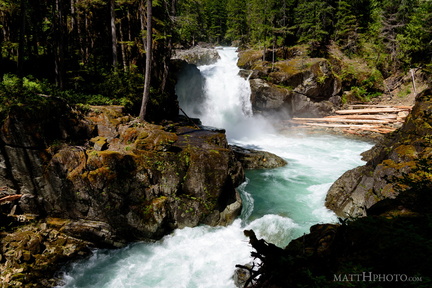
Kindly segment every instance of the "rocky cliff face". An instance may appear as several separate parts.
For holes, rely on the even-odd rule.
[[[5,287],[15,287],[42,283],[38,287],[52,287],[53,283],[51,277],[61,262],[88,253],[88,247],[119,247],[129,242],[145,239],[157,239],[177,228],[202,224],[213,225],[227,225],[241,212],[241,199],[235,188],[244,180],[243,168],[228,145],[224,131],[212,131],[199,129],[186,123],[166,122],[163,126],[143,122],[122,113],[122,106],[100,106],[78,111],[59,100],[49,99],[46,103],[35,108],[26,107],[16,108],[1,125],[0,144],[0,278]]]
[[[393,199],[401,193],[413,187],[422,187],[432,180],[428,167],[432,167],[432,144],[431,140],[432,130],[432,91],[428,89],[419,95],[412,111],[401,128],[363,155],[368,164],[349,171],[340,177],[331,187],[326,198],[326,206],[334,211],[341,217],[355,216],[365,216],[369,207],[384,199]]]
[[[43,111],[15,112],[3,123],[1,136],[0,175],[2,186],[10,187],[15,194],[22,194],[17,211],[42,217],[54,217],[87,221],[101,221],[107,233],[95,233],[91,230],[81,232],[81,236],[108,246],[116,246],[125,241],[160,237],[176,228],[201,224],[222,225],[229,223],[240,211],[241,203],[235,188],[243,179],[243,169],[228,146],[224,133],[217,131],[206,131],[187,126],[162,126],[139,122],[121,113],[121,107],[92,107],[85,116],[72,110],[63,103],[54,103]],[[85,225],[79,228],[85,230]]]
[[[246,77],[250,77],[251,88],[252,92],[251,99],[254,111],[258,113],[272,113],[283,110],[287,111],[291,116],[302,117],[319,117],[327,115],[334,111],[336,105],[341,105],[340,97],[336,96],[341,91],[341,80],[333,73],[333,65],[337,65],[337,62],[331,63],[323,58],[310,58],[303,55],[304,51],[293,48],[279,57],[284,57],[284,60],[274,62],[262,60],[262,52],[249,50],[240,52],[238,64],[240,68],[246,69],[241,73]],[[270,57],[269,54],[266,59]]]
[[[429,284],[431,277],[431,253],[432,214],[432,176],[431,172],[432,162],[432,90],[428,89],[419,95],[415,106],[402,128],[363,155],[368,161],[366,165],[349,171],[339,178],[331,188],[325,203],[341,217],[356,216],[352,218],[340,219],[340,224],[318,224],[311,227],[309,233],[292,241],[283,249],[256,237],[253,231],[245,231],[254,250],[250,255],[261,260],[259,265],[238,265],[237,275],[246,275],[242,283],[253,283],[249,287],[340,287],[362,285],[367,282],[367,287],[418,287]]]

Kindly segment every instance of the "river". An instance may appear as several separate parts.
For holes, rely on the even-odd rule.
[[[219,53],[221,58],[216,64],[198,67],[206,80],[201,101],[188,101],[187,107],[182,107],[191,116],[200,118],[204,125],[226,129],[229,142],[236,145],[268,151],[277,154],[288,161],[288,166],[275,169],[246,171],[247,181],[238,188],[243,200],[243,208],[241,216],[227,227],[216,227],[202,226],[177,230],[154,243],[134,243],[122,249],[112,250],[95,250],[90,258],[77,262],[68,267],[63,277],[65,288],[118,288],[122,287],[133,288],[153,287],[162,288],[226,288],[235,287],[232,277],[236,264],[245,264],[251,261],[250,253],[252,249],[243,233],[244,229],[253,229],[259,237],[283,247],[293,239],[307,233],[311,225],[338,221],[335,215],[323,206],[326,193],[331,184],[343,173],[348,170],[362,164],[360,153],[370,148],[370,143],[332,135],[310,135],[297,131],[282,134],[274,130],[267,119],[253,115],[249,100],[250,92],[248,81],[238,76],[237,53],[234,48],[220,48]],[[193,87],[196,81],[185,79],[178,84],[184,94],[179,96],[181,106],[185,104],[180,100],[189,97],[186,87]],[[195,103],[201,107],[193,107]]]

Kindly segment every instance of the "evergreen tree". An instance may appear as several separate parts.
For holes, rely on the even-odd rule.
[[[331,4],[335,5],[332,0],[318,0],[310,1],[302,0],[293,12],[295,13],[294,28],[299,42],[312,44],[312,50],[314,54],[322,54],[325,46],[329,43],[333,30],[334,25],[333,21],[334,17],[335,9]]]
[[[247,8],[248,12],[247,18],[250,28],[250,34],[252,43],[258,43],[264,47],[268,46],[272,42],[273,36],[274,21],[276,14],[275,6],[276,0],[252,0],[248,2]]]
[[[397,39],[400,44],[402,55],[402,59],[409,65],[420,66],[424,63],[429,66],[430,71],[432,72],[431,63],[432,65],[432,1],[421,1],[418,7],[416,7],[403,33],[399,34]]]
[[[384,63],[388,64],[388,68],[381,68],[388,70],[387,73],[393,72],[399,68],[400,51],[399,42],[397,39],[399,34],[400,34],[404,31],[405,27],[409,21],[409,16],[413,11],[419,0],[385,0],[381,1],[375,0],[371,0],[371,12],[373,24],[371,26],[371,35],[378,35],[377,43],[382,46],[384,50],[388,55],[388,56]]]
[[[206,0],[205,10],[207,17],[207,26],[209,39],[211,42],[220,43],[224,39],[225,33],[227,29],[226,24],[227,20],[226,9],[227,0]]]
[[[351,5],[347,1],[339,0],[338,3],[336,15],[336,22],[334,35],[334,39],[341,47],[345,51],[349,54],[352,54],[356,52],[359,39],[357,19],[352,10]]]
[[[176,16],[176,24],[177,32],[179,37],[179,41],[185,43],[189,43],[193,45],[198,41],[207,41],[207,32],[204,25],[206,21],[204,8],[204,4],[203,0],[181,0],[178,4],[178,16]]]
[[[294,25],[294,9],[297,4],[297,0],[284,0],[276,2],[275,12],[276,11],[275,19],[274,24],[274,28],[273,30],[277,38],[278,45],[290,45],[294,44],[295,38],[293,37],[294,35],[290,29],[290,27]]]
[[[246,0],[227,0],[227,4],[226,8],[227,14],[227,29],[226,33],[225,38],[230,41],[240,40],[244,41],[247,33],[248,27],[246,19]]]

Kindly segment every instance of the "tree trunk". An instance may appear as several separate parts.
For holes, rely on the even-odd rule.
[[[23,68],[25,44],[26,23],[26,0],[21,0],[20,4],[21,16],[21,22],[19,38],[18,54],[17,69],[17,73],[19,76],[23,76]]]
[[[63,79],[64,75],[64,52],[65,28],[64,19],[63,10],[64,12],[63,5],[63,1],[57,0],[55,2],[54,20],[55,18],[55,33],[56,31],[54,45],[55,45],[54,50],[54,58],[55,66],[56,82],[57,86],[61,89],[63,89],[64,83]]]
[[[142,102],[139,117],[141,121],[144,121],[145,116],[146,112],[147,103],[149,99],[150,85],[151,71],[152,49],[152,0],[147,0],[147,38],[146,62],[145,75],[144,88]]]
[[[117,38],[115,20],[115,0],[111,0],[110,3],[110,10],[111,24],[111,28],[112,48],[112,64],[114,68],[115,69],[116,69],[117,63]]]
[[[127,60],[125,48],[125,41],[123,32],[123,28],[122,21],[120,21],[119,24],[120,45],[121,54],[123,66],[123,71],[125,71],[125,72],[129,70],[129,66]]]

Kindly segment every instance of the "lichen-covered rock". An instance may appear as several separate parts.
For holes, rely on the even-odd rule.
[[[294,117],[322,117],[330,114],[341,104],[340,97],[335,96],[341,91],[341,82],[339,78],[333,71],[333,65],[337,65],[337,63],[331,64],[328,60],[321,58],[308,58],[302,55],[301,50],[288,52],[275,51],[284,54],[288,59],[272,62],[262,60],[262,53],[259,51],[248,50],[240,52],[238,64],[240,68],[251,70],[241,75],[247,76],[250,80],[252,94],[251,101],[254,111],[263,113],[284,110]]]
[[[432,183],[432,176],[427,167],[432,167],[432,143],[431,139],[432,131],[432,91],[428,89],[420,94],[415,105],[403,126],[397,131],[372,148],[371,150],[364,154],[367,164],[344,173],[331,187],[326,198],[326,206],[340,216],[344,217],[353,216],[365,216],[369,208],[376,203],[384,199],[392,199],[404,191],[413,187],[422,187]]]
[[[79,219],[104,223],[103,227],[96,228],[78,223],[80,227],[79,237],[101,246],[117,246],[128,241],[161,237],[174,229],[201,224],[216,225],[226,225],[238,215],[241,209],[241,201],[235,189],[244,179],[244,171],[229,147],[224,132],[203,130],[188,126],[179,126],[172,123],[166,126],[143,123],[122,114],[120,106],[108,107],[98,106],[90,109],[85,117],[75,114],[68,108],[54,109],[44,115],[47,120],[64,126],[56,128],[57,134],[38,126],[32,115],[13,114],[5,122],[2,128],[2,136],[0,162],[4,163],[0,170],[0,180],[6,186],[12,187],[17,194],[22,194],[18,207],[19,213],[70,219]],[[81,130],[73,130],[68,121],[80,123]],[[65,229],[73,235],[75,229]]]
[[[24,287],[28,288],[49,287],[55,286],[57,279],[52,278],[53,274],[58,270],[60,265],[72,258],[83,257],[90,254],[90,248],[91,243],[69,236],[61,231],[61,226],[57,225],[51,225],[50,222],[59,222],[52,219],[47,219],[47,221],[35,222],[25,225],[10,233],[0,235],[0,281],[3,288]],[[63,225],[66,221],[61,222]]]

